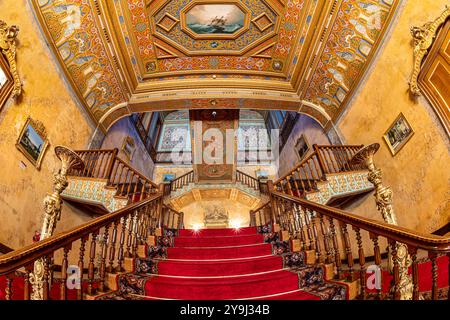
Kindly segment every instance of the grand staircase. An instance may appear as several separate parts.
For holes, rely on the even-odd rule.
[[[258,233],[256,226],[237,229],[229,229],[179,230],[178,235],[173,237],[166,234],[159,243],[163,250],[157,251],[148,247],[140,251],[139,257],[135,259],[132,270],[128,273],[117,275],[111,280],[114,292],[96,297],[96,299],[135,299],[164,300],[168,299],[201,300],[235,299],[256,300],[264,299],[295,300],[346,299],[348,286],[324,280],[324,268],[319,265],[307,265],[303,253],[294,254],[290,253],[277,254],[268,234]],[[165,242],[169,247],[164,246]]]
[[[184,228],[184,215],[165,203],[168,196],[192,182],[189,174],[169,185],[157,185],[117,157],[117,150],[78,151],[87,165],[83,170],[71,170],[69,179],[101,183],[97,193],[88,192],[90,188],[75,188],[71,191],[80,191],[77,197],[66,193],[66,200],[82,203],[85,209],[103,214],[82,225],[0,256],[0,299],[12,300],[31,299],[35,290],[42,290],[42,299],[59,300],[163,300],[170,299],[209,300],[214,299],[338,300],[353,299],[401,299],[405,269],[411,280],[413,299],[448,299],[450,237],[429,235],[363,217],[332,207],[330,202],[339,206],[372,189],[364,181],[366,172],[364,167],[352,165],[351,156],[362,146],[315,146],[315,152],[290,172],[276,181],[262,182],[244,175],[238,176],[238,181],[258,190],[268,201],[259,208],[250,212],[250,226],[238,229],[214,229],[192,230]],[[400,246],[406,248],[411,259],[410,267],[402,270]],[[102,194],[101,189],[112,190],[107,198],[90,200],[82,197]],[[40,288],[36,286],[34,264],[41,262],[39,277]],[[124,202],[118,207],[111,207],[110,199],[115,197]],[[389,263],[388,248],[393,264]]]

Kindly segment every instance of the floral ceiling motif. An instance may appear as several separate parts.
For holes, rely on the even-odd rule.
[[[325,125],[339,116],[344,109],[378,47],[396,11],[400,0],[116,0],[32,0],[36,15],[60,63],[75,91],[94,121],[104,130],[122,116],[156,108],[168,110],[174,105],[193,105],[186,100],[194,99],[198,107],[210,107],[212,99],[221,105],[213,105],[219,107],[261,104],[261,110],[272,105],[309,114]]]

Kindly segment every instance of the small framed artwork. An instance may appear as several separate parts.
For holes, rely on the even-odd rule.
[[[393,123],[385,133],[383,137],[390,151],[393,156],[397,154],[402,147],[407,143],[412,136],[413,136],[414,132],[412,128],[402,113],[400,114]]]
[[[42,123],[38,120],[34,120],[28,117],[25,124],[16,143],[16,146],[39,171],[42,159],[49,144],[48,142],[46,130]]]
[[[5,57],[0,52],[0,110],[1,110],[6,101],[9,97],[13,90],[14,85],[14,81],[11,73],[9,67],[9,65]]]
[[[169,173],[165,174],[163,174],[163,182],[169,182],[175,179],[175,174]]]
[[[309,143],[305,135],[303,133],[298,139],[296,145],[295,144],[295,149],[300,161],[304,158],[311,148]]]
[[[257,179],[261,179],[265,180],[268,179],[268,171],[266,170],[262,170],[260,169],[255,171]]]
[[[135,143],[133,138],[129,136],[126,136],[124,139],[122,146],[122,150],[125,155],[129,161],[131,161],[135,150]]]

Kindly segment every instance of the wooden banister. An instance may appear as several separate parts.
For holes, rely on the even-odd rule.
[[[258,179],[239,170],[236,170],[236,181],[246,185],[251,188],[256,189],[254,190],[259,190],[259,181]]]
[[[194,171],[192,170],[188,172],[175,179],[170,182],[170,191],[175,191],[184,187],[185,186],[189,185],[189,183],[193,183],[194,181]]]
[[[257,209],[250,212],[251,225],[256,226],[279,224],[282,231],[287,231],[289,238],[284,240],[298,241],[300,250],[314,250],[318,262],[332,264],[334,278],[340,280],[359,281],[359,299],[366,299],[369,295],[373,295],[378,299],[399,299],[406,294],[401,286],[405,283],[400,277],[408,277],[408,266],[403,264],[405,260],[399,256],[401,250],[405,249],[411,255],[412,267],[409,277],[414,288],[411,295],[414,300],[420,299],[418,284],[420,277],[428,277],[432,283],[432,299],[438,299],[438,276],[439,272],[437,260],[440,256],[444,258],[450,256],[450,237],[446,237],[418,232],[402,227],[363,217],[335,208],[313,202],[269,188],[271,202]],[[380,270],[392,271],[393,282],[387,294],[379,290],[368,292],[366,286],[366,262],[369,255]],[[432,265],[430,274],[424,271],[420,274],[417,263],[418,251],[424,251],[431,261]],[[382,239],[388,244],[393,263],[392,269],[389,268],[388,259],[383,261],[379,243]],[[440,269],[440,274],[448,273],[450,263]],[[265,207],[270,209],[269,220],[263,213]],[[357,254],[357,262],[355,265],[353,251]]]
[[[356,152],[364,146],[360,145],[345,145],[341,146],[327,145],[315,145],[313,147],[314,151],[286,174],[274,182],[274,186],[275,190],[291,195],[299,197],[304,197],[305,193],[317,190],[317,183],[326,180],[326,175],[335,173],[346,172],[365,169],[363,165],[359,165],[351,164],[351,159]]]
[[[106,284],[107,272],[112,273],[123,272],[126,259],[137,257],[138,246],[146,243],[150,236],[155,236],[155,230],[161,226],[162,216],[162,193],[158,192],[149,196],[143,200],[129,205],[119,210],[92,220],[84,224],[6,254],[0,257],[0,276],[5,275],[8,280],[6,287],[6,298],[10,300],[13,296],[12,290],[17,287],[12,285],[13,281],[19,281],[17,271],[21,270],[24,283],[24,299],[30,299],[37,290],[30,281],[34,263],[41,262],[43,267],[41,299],[48,299],[54,271],[54,260],[61,268],[60,300],[67,299],[67,290],[65,280],[68,276],[67,266],[78,266],[81,280],[87,285],[76,290],[76,296],[78,300],[84,299],[85,294],[91,295],[108,290]],[[163,228],[179,229],[183,224],[183,214],[169,208],[166,215],[168,223],[162,225]]]

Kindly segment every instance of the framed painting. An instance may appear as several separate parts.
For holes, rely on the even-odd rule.
[[[163,182],[169,182],[175,179],[175,174],[169,173],[165,174],[163,174]]]
[[[41,165],[42,159],[49,144],[48,142],[46,130],[42,123],[38,120],[34,120],[28,117],[16,143],[16,146],[35,167],[39,170]]]
[[[413,136],[414,132],[411,126],[406,119],[402,113],[400,114],[385,133],[383,137],[390,151],[393,156],[397,154],[400,150],[410,139]]]
[[[129,161],[131,161],[134,154],[135,148],[135,143],[133,138],[129,136],[126,136],[124,139],[122,146],[122,150],[125,155]]]
[[[14,85],[14,82],[13,77],[10,71],[9,65],[6,59],[3,54],[0,53],[0,110],[1,110],[3,106],[12,93]]]
[[[296,153],[300,161],[305,157],[311,148],[309,143],[305,135],[303,133],[298,139],[295,146]]]

